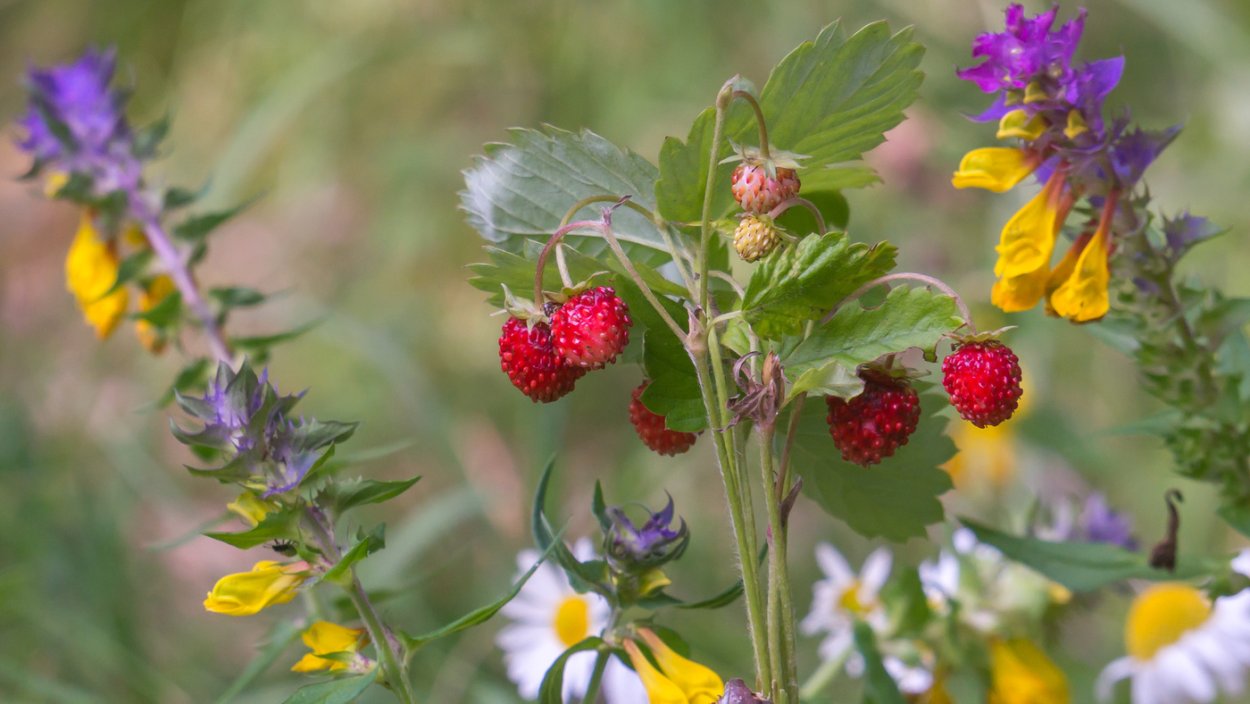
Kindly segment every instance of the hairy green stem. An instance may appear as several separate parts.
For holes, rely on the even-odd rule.
[[[711,428],[710,433],[716,449],[718,463],[726,493],[732,528],[735,538],[748,618],[748,627],[756,666],[757,690],[772,679],[758,572],[757,557],[748,538],[747,521],[753,520],[751,514],[745,513],[739,474],[733,458],[734,449],[730,447],[722,426],[724,402],[715,394],[706,339],[700,341],[704,346],[689,345],[699,383],[701,395]]]
[[[350,585],[344,587],[377,651],[385,679],[391,690],[402,704],[416,704],[417,700],[411,688],[401,648],[381,618],[363,586],[352,569]],[[310,525],[322,551],[331,562],[336,564],[343,557],[334,535],[333,527],[324,512],[318,506],[308,506],[307,513]]]
[[[684,339],[686,334],[660,302],[658,298],[640,274],[632,262],[623,250],[609,223],[605,222],[598,225],[610,248],[630,277],[639,288],[643,295],[656,311],[661,318],[679,340]]]
[[[733,93],[734,98],[741,99],[748,103],[752,109],[755,115],[759,133],[759,145],[760,155],[765,161],[771,158],[770,148],[766,121],[762,109],[754,95],[745,91],[738,90]]]
[[[702,310],[708,311],[709,295],[710,244],[713,232],[711,211],[716,184],[716,175],[719,162],[719,153],[727,108],[732,100],[733,92],[731,82],[725,84],[717,96],[716,109],[701,218],[701,239],[699,253],[698,287],[699,291],[698,304]]]

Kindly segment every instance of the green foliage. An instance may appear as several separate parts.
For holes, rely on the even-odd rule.
[[[876,637],[870,625],[858,620],[854,627],[854,642],[856,649],[864,659],[865,682],[863,703],[868,704],[906,704],[906,700],[899,691],[894,679],[885,668],[876,643]]]
[[[900,288],[892,289],[881,305],[866,309],[858,302],[851,302],[839,309],[829,322],[816,328],[811,335],[797,345],[783,360],[788,375],[792,380],[791,396],[806,391],[840,395],[845,398],[856,395],[863,388],[849,379],[845,371],[839,369],[851,370],[885,355],[916,347],[930,354],[944,335],[959,328],[965,322],[959,317],[955,301],[948,296],[921,288]]]
[[[98,298],[105,298],[126,286],[127,284],[140,278],[146,271],[154,256],[150,249],[142,249],[131,254],[120,262],[116,279],[111,287]]]
[[[462,207],[470,224],[487,240],[508,251],[519,252],[525,239],[545,239],[557,230],[568,209],[584,198],[602,195],[631,196],[642,205],[654,211],[654,185],[658,175],[654,166],[638,155],[619,148],[590,130],[574,133],[548,126],[543,130],[513,129],[511,143],[485,145],[485,156],[478,157],[473,167],[464,172],[466,189],[460,193]],[[633,259],[653,263],[668,258],[662,236],[655,224],[634,211],[620,210],[613,216],[614,231]],[[566,238],[573,242],[593,236],[596,241],[579,244],[580,250],[592,256],[604,253],[606,246],[597,233],[571,233]],[[578,216],[598,221],[600,204],[590,206]]]
[[[299,514],[295,511],[284,510],[268,513],[260,523],[247,531],[234,533],[226,532],[205,532],[205,536],[240,549],[250,549],[272,541],[296,538],[298,534]]]
[[[422,478],[418,476],[407,480],[385,481],[362,479],[348,483],[341,483],[335,486],[330,493],[329,500],[337,512],[341,513],[356,506],[385,502],[402,494]]]
[[[923,75],[917,70],[924,48],[911,41],[910,29],[891,36],[887,23],[872,23],[848,38],[836,22],[824,28],[814,42],[802,43],[773,70],[758,99],[769,126],[769,137],[775,148],[806,155],[801,164],[804,189],[814,192],[860,187],[877,180],[871,169],[861,164],[846,164],[884,141],[883,133],[903,120],[903,110],[914,100]],[[699,115],[684,142],[672,137],[666,140],[660,154],[660,178],[655,190],[662,216],[680,222],[695,222],[701,218],[715,113],[710,107]],[[740,103],[727,115],[723,135],[738,144],[754,144],[756,127],[750,109]],[[715,219],[727,212],[733,203],[728,187],[714,191],[711,213]],[[734,164],[719,165],[716,182],[727,185]],[[724,141],[716,157],[717,161],[731,155],[732,147]]]
[[[1117,546],[1102,543],[1052,542],[1033,538],[1012,536],[967,519],[960,519],[980,541],[997,549],[1010,559],[1028,566],[1056,582],[1076,592],[1092,591],[1123,580],[1134,579],[1165,581],[1190,578],[1209,573],[1212,566],[1205,560],[1180,555],[1175,573],[1151,567],[1146,556],[1131,552]]]
[[[539,704],[563,704],[563,684],[564,672],[569,658],[578,653],[599,649],[605,645],[603,640],[595,636],[591,636],[565,650],[552,664],[545,675],[540,687],[538,700]],[[599,657],[608,657],[607,653],[601,653]]]
[[[698,432],[709,426],[693,364],[682,342],[666,329],[653,329],[645,335],[643,351],[643,365],[651,382],[641,396],[642,403],[653,412],[665,416],[667,427],[673,430],[687,432]]]
[[[803,491],[828,513],[866,537],[882,537],[894,541],[903,541],[913,537],[924,537],[926,526],[943,520],[943,508],[937,497],[952,487],[949,475],[937,466],[954,456],[955,446],[943,433],[945,418],[937,414],[925,417],[907,444],[881,463],[867,468],[843,461],[833,443],[825,417],[825,407],[819,398],[808,399],[800,419],[793,450],[793,468],[803,477]]]
[[[564,543],[562,539],[553,532],[545,514],[546,494],[555,464],[554,458],[547,463],[536,490],[531,517],[531,528],[538,548],[545,554],[550,552],[565,573],[574,589],[581,594],[592,590],[605,595],[612,593],[605,584],[607,577],[607,564],[601,560],[582,562],[577,559]]]
[[[741,308],[747,321],[759,336],[770,339],[799,334],[807,321],[816,320],[863,284],[883,275],[893,268],[897,250],[886,242],[870,247],[861,243],[852,243],[844,233],[831,233],[823,236],[806,237],[793,247],[787,247],[767,258],[756,268],[746,288]]]
[[[933,617],[928,597],[924,592],[918,571],[914,568],[899,565],[895,570],[890,580],[882,590],[882,601],[886,606],[892,632],[902,635],[920,636]]]
[[[197,243],[201,242],[210,234],[218,228],[248,208],[252,203],[246,202],[228,209],[192,216],[175,226],[172,233],[178,238],[188,242]]]
[[[327,581],[346,584],[350,582],[351,576],[350,571],[355,564],[385,547],[385,524],[380,524],[367,534],[362,527],[358,532],[356,543],[341,557],[337,563],[324,573],[322,578]]]
[[[346,677],[305,686],[296,691],[292,696],[285,700],[284,704],[350,704],[356,701],[359,696],[374,683],[378,675],[378,670],[376,669],[366,674]]]

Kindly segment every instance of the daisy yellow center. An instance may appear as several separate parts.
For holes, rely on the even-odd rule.
[[[553,628],[558,638],[565,647],[570,647],[585,639],[589,635],[590,619],[589,606],[586,600],[580,596],[571,596],[564,599],[557,608],[553,623]]]
[[[1194,588],[1183,584],[1162,584],[1150,588],[1135,599],[1129,612],[1125,632],[1126,647],[1130,655],[1140,661],[1150,660],[1159,650],[1178,641],[1183,635],[1205,623],[1211,612],[1210,604],[1203,594]]]
[[[869,610],[873,606],[860,600],[859,593],[861,585],[857,578],[844,590],[838,601],[839,607],[857,616],[861,616]]]

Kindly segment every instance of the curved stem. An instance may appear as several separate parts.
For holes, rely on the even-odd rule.
[[[601,223],[594,221],[579,221],[562,225],[549,239],[539,254],[536,264],[533,301],[540,309],[542,305],[542,293],[543,275],[547,258],[552,250],[568,232],[583,227],[596,228],[601,227]]]
[[[610,222],[594,223],[594,226],[601,231],[610,248],[630,277],[639,288],[644,296],[653,307],[657,313],[679,340],[685,339],[686,333],[671,316],[648,285],[624,251],[612,230]],[[610,216],[605,215],[605,221]]]
[[[755,115],[759,131],[760,151],[760,155],[765,161],[771,158],[768,134],[766,125],[766,121],[761,108],[758,102],[754,96],[748,92],[738,90],[733,93],[734,98],[741,99],[748,103],[751,107]]]
[[[738,296],[740,300],[745,299],[745,290],[737,280],[732,276],[725,272],[717,270],[710,272],[712,277],[721,279],[729,284]]]
[[[944,282],[934,277],[922,274],[909,272],[899,272],[880,277],[864,284],[843,299],[828,313],[820,321],[822,325],[828,323],[844,303],[854,300],[868,291],[878,286],[899,280],[914,280],[935,288],[954,299],[966,324],[970,330],[975,333],[976,329],[968,306],[954,289]]]
[[[709,157],[701,217],[701,237],[699,255],[698,287],[699,293],[697,301],[700,308],[704,311],[708,310],[709,291],[710,246],[713,233],[711,223],[711,211],[716,181],[717,167],[719,163],[719,152],[722,139],[726,111],[733,94],[728,82],[721,90],[717,97],[712,141]]]
[[[349,597],[377,650],[385,679],[395,696],[404,704],[416,704],[417,700],[411,689],[402,653],[398,644],[376,610],[363,586],[352,569],[351,584],[345,587]],[[333,527],[325,513],[318,506],[310,505],[307,509],[307,515],[315,537],[322,551],[331,562],[337,564],[342,557],[342,553],[334,537]]]
[[[774,219],[778,217],[787,210],[795,206],[801,206],[807,208],[811,213],[816,221],[818,230],[817,234],[822,236],[827,233],[827,228],[822,213],[816,205],[808,200],[797,196],[785,200],[779,204],[772,210],[768,214],[769,217]]]
[[[561,279],[562,284],[566,288],[570,288],[574,285],[569,272],[565,255],[563,242],[555,248],[557,266]]]
[[[187,265],[186,259],[173,242],[161,224],[158,216],[149,213],[132,203],[132,210],[138,214],[143,225],[143,231],[150,247],[164,265],[184,301],[199,320],[207,338],[210,349],[219,362],[232,363],[233,356],[217,321],[194,280]]]
[[[622,201],[622,196],[616,195],[601,194],[584,198],[575,203],[565,214],[560,223],[561,227],[569,223],[578,212],[588,206],[597,203],[618,203],[638,212],[657,224],[661,222],[655,213],[631,199]]]

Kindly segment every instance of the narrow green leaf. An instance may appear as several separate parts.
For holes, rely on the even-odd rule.
[[[200,242],[214,230],[240,213],[250,206],[253,202],[249,201],[229,209],[190,217],[174,227],[173,234],[180,239],[191,242]]]
[[[864,704],[906,704],[906,700],[899,691],[896,683],[885,668],[876,643],[876,637],[870,625],[858,620],[854,627],[854,641],[856,649],[864,659]]]
[[[1166,581],[1196,577],[1209,571],[1203,560],[1181,555],[1175,573],[1149,567],[1148,556],[1131,552],[1117,546],[1101,543],[1055,542],[1009,535],[965,518],[960,521],[975,534],[978,540],[997,549],[1010,559],[1032,568],[1043,575],[1075,592],[1089,592],[1122,580],[1135,579]]]
[[[573,588],[580,593],[591,591],[605,591],[600,584],[606,578],[606,564],[598,560],[583,563],[576,558],[560,538],[553,534],[545,514],[546,495],[555,463],[554,456],[548,463],[541,477],[536,491],[531,517],[531,527],[538,549],[544,553],[551,552],[568,577]]]
[[[811,370],[819,370],[836,362],[852,369],[890,353],[897,353],[913,347],[931,351],[943,335],[963,325],[954,300],[948,296],[921,288],[900,288],[893,289],[879,306],[867,310],[858,302],[847,302],[827,324],[817,327],[811,336],[798,345],[783,361],[789,378],[798,379]]]
[[[938,414],[922,417],[918,429],[904,446],[891,457],[876,465],[864,467],[843,461],[834,445],[825,419],[826,409],[820,398],[812,398],[805,404],[793,448],[793,466],[803,479],[803,492],[831,515],[844,521],[857,532],[867,537],[882,537],[898,542],[925,535],[926,527],[943,519],[943,509],[938,497],[952,487],[949,475],[937,466],[954,456],[956,446],[943,433],[947,420]]]
[[[410,479],[393,481],[363,480],[337,487],[334,503],[340,513],[356,506],[387,501],[400,495],[419,481],[421,477],[417,476]]]
[[[135,280],[144,273],[153,256],[151,249],[142,249],[128,256],[120,263],[116,279],[112,286],[98,298],[105,298],[122,288],[128,283]]]
[[[351,567],[373,553],[385,548],[385,524],[379,524],[375,529],[366,535],[361,528],[357,543],[332,567],[323,575],[323,580],[339,583],[347,580]]]
[[[143,320],[158,328],[168,328],[173,326],[180,318],[183,310],[181,292],[175,291],[160,300],[156,305],[145,311],[130,314],[128,317],[138,320]]]
[[[263,351],[277,344],[290,341],[313,329],[322,323],[324,319],[317,319],[285,332],[264,336],[240,337],[232,338],[231,343],[234,347],[242,351]]]
[[[242,287],[220,287],[210,289],[208,293],[213,298],[225,309],[256,306],[267,300],[264,294],[254,289]]]
[[[358,699],[374,682],[378,674],[378,669],[376,668],[367,674],[342,678],[305,686],[296,691],[292,696],[285,700],[284,704],[350,704]]]
[[[746,319],[760,336],[771,339],[800,333],[807,321],[818,319],[863,284],[883,275],[893,268],[897,249],[888,243],[880,243],[871,247],[865,244],[851,242],[844,233],[831,233],[824,236],[810,236],[766,259],[756,268],[747,286],[742,306]]]
[[[247,531],[241,532],[205,532],[205,536],[240,549],[249,549],[276,540],[297,538],[299,516],[293,511],[279,511],[268,514],[261,523]]]
[[[539,704],[563,704],[563,684],[564,672],[569,658],[578,653],[595,650],[603,646],[604,642],[599,637],[591,636],[572,646],[562,653],[552,664],[545,675],[540,687],[538,700]]]

